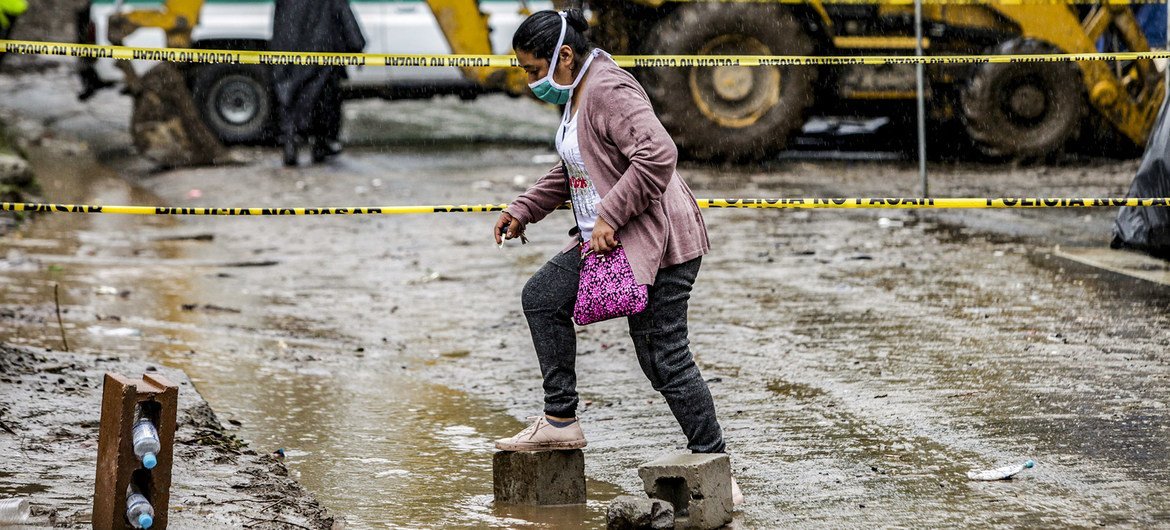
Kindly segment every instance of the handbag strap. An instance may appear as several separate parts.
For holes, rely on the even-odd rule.
[[[585,242],[583,238],[583,234],[580,228],[579,221],[576,214],[575,206],[570,208],[573,214],[574,218],[576,232],[575,232],[578,242],[578,247],[583,250],[583,246]],[[572,195],[570,179],[565,162],[562,159],[562,170],[565,174],[566,189],[569,195],[570,201],[572,200]],[[621,242],[617,241],[617,246],[621,247]],[[569,235],[575,235],[571,230]]]
[[[575,203],[570,209],[573,214],[576,230],[575,234],[577,238],[579,246],[584,243],[582,232],[580,228],[579,220],[577,219],[575,205]],[[562,170],[565,175],[566,190],[568,194],[570,201],[572,201],[572,195],[570,177],[565,163],[562,159]],[[574,235],[572,232],[570,235]]]

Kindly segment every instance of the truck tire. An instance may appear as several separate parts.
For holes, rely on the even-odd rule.
[[[193,75],[192,92],[198,109],[210,129],[226,144],[240,144],[261,143],[271,139],[276,109],[276,98],[272,91],[269,70],[258,65],[211,64],[198,66]]]
[[[962,91],[961,104],[968,134],[982,152],[993,157],[1023,160],[1047,158],[1059,153],[1080,128],[1086,109],[1082,76],[1075,62],[1056,63],[989,63],[978,66]],[[996,55],[1061,53],[1058,49],[1039,41],[1016,39],[999,44],[990,53]]]
[[[706,66],[685,67],[665,66],[649,68],[641,73],[642,80],[663,124],[670,133],[684,156],[704,160],[756,160],[784,149],[792,132],[803,124],[806,112],[813,102],[813,84],[818,73],[814,66],[772,66],[766,67]],[[814,50],[814,43],[794,14],[785,7],[754,4],[696,3],[681,6],[656,25],[645,48],[646,53],[660,55],[808,55]]]

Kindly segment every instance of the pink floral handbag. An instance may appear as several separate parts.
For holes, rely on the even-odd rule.
[[[604,255],[591,251],[587,241],[580,244],[582,262],[577,297],[573,313],[573,319],[576,324],[581,326],[609,319],[633,315],[645,310],[648,300],[648,287],[637,283],[623,247],[619,244],[615,249]]]

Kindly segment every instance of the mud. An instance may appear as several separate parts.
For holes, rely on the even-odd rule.
[[[738,479],[748,500],[737,517],[739,527],[816,526],[1158,526],[1170,523],[1168,314],[1170,292],[1062,261],[1049,252],[1055,244],[1106,245],[1113,211],[1102,209],[1015,211],[705,211],[713,243],[691,301],[692,350],[715,395]],[[565,242],[571,216],[560,211],[528,230],[532,244],[496,250],[488,238],[494,215],[309,218],[138,218],[51,216],[1,243],[0,337],[38,347],[56,347],[59,339],[48,321],[51,284],[61,283],[71,346],[105,355],[138,356],[185,371],[220,416],[240,423],[238,433],[261,452],[284,446],[290,472],[351,527],[597,527],[608,499],[641,490],[635,466],[686,445],[668,410],[640,373],[621,321],[580,328],[580,372],[590,504],[578,510],[518,510],[491,505],[490,440],[522,428],[522,418],[540,411],[540,377],[518,300],[524,281]],[[549,167],[550,148],[508,136],[557,118],[539,106],[503,115],[480,107],[520,105],[518,101],[483,99],[471,111],[496,113],[475,138],[506,137],[499,145],[450,140],[383,142],[379,148],[353,149],[327,165],[285,170],[274,151],[240,150],[251,165],[157,173],[117,154],[117,141],[77,125],[71,135],[110,145],[98,159],[33,156],[62,179],[57,192],[82,202],[217,206],[385,205],[505,202]],[[784,160],[752,168],[682,167],[683,174],[700,197],[914,196],[919,182],[912,162]],[[935,196],[1120,196],[1130,183],[1137,161],[1069,160],[1046,168],[932,163],[931,184]],[[968,482],[965,472],[1028,460],[1038,464],[1010,482]],[[376,123],[402,111],[395,103],[365,102],[346,111],[352,122]],[[467,104],[437,99],[427,112],[463,121]],[[6,110],[42,123],[53,119],[50,107]],[[0,93],[52,80],[0,80]],[[97,109],[75,111],[90,123]]]
[[[0,497],[27,497],[33,507],[29,527],[89,527],[92,505],[103,374],[108,371],[135,377],[143,373],[159,372],[180,386],[178,428],[174,453],[173,484],[171,492],[170,525],[175,528],[210,529],[237,527],[283,529],[295,527],[326,529],[333,528],[333,517],[289,475],[283,462],[243,446],[237,436],[227,431],[181,371],[159,367],[145,360],[0,346],[0,452],[6,456],[5,468],[0,472]]]

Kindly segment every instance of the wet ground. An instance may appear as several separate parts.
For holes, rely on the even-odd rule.
[[[243,446],[240,439],[226,430],[180,370],[160,367],[138,356],[103,356],[88,352],[70,353],[4,346],[0,348],[0,454],[5,454],[5,466],[0,469],[0,498],[20,497],[30,499],[31,514],[24,528],[67,527],[80,528],[101,524],[92,518],[93,497],[104,372],[113,372],[137,378],[142,373],[161,375],[179,386],[179,402],[168,515],[170,528],[213,530],[224,528],[285,529],[294,527],[332,529],[333,517],[290,474],[281,461]],[[167,463],[160,461],[157,471]]]
[[[1170,356],[1170,291],[1053,257],[1054,245],[1106,245],[1113,210],[941,211],[705,211],[712,241],[691,305],[692,348],[715,396],[739,481],[748,499],[737,519],[739,527],[814,526],[1152,526],[1170,524]],[[609,498],[641,489],[635,466],[686,445],[667,409],[639,371],[622,322],[581,328],[580,389],[589,406],[580,414],[587,436],[590,504],[582,509],[517,510],[491,505],[490,439],[514,433],[540,406],[539,375],[518,300],[525,279],[562,246],[572,217],[560,211],[529,229],[530,244],[493,248],[490,213],[389,217],[191,218],[52,215],[40,217],[0,242],[0,338],[33,346],[60,347],[50,292],[60,283],[66,331],[73,349],[145,359],[185,371],[221,418],[232,420],[260,454],[284,446],[291,472],[351,527],[598,527]],[[70,101],[64,75],[49,73],[0,80],[0,106],[34,142],[33,158],[51,202],[189,206],[329,206],[506,202],[551,165],[552,149],[540,141],[557,115],[522,100],[359,102],[347,108],[353,149],[327,165],[285,170],[272,150],[240,149],[247,165],[155,172],[126,155],[125,99],[109,93],[84,106]],[[682,173],[700,197],[914,196],[919,182],[913,162],[786,159],[750,168],[683,167]],[[1136,161],[1076,160],[1049,167],[932,164],[930,185],[935,196],[1121,196],[1136,169]],[[1038,466],[1010,482],[970,483],[965,471],[1030,460]]]

